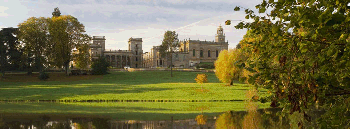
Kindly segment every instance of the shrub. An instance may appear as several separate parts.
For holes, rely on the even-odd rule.
[[[41,71],[38,78],[41,80],[47,80],[49,77],[48,73],[42,72]]]
[[[202,83],[200,84],[204,83],[207,83],[208,82],[207,77],[207,75],[205,74],[197,74],[197,77],[195,79],[197,83]]]
[[[198,70],[200,68],[211,69],[215,68],[214,65],[214,64],[206,62],[202,63],[200,63],[195,65],[195,66]]]
[[[101,75],[108,74],[107,70],[108,72],[108,69],[109,63],[106,61],[104,57],[100,57],[100,58],[92,62],[91,69],[92,67],[92,74],[95,75]]]

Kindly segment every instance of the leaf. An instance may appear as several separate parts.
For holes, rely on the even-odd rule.
[[[226,20],[225,23],[225,25],[231,25],[231,20]]]
[[[240,11],[240,7],[236,6],[234,9],[234,11]]]

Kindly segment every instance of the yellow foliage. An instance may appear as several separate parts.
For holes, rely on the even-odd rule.
[[[216,72],[215,73],[218,78],[221,82],[228,83],[232,83],[230,82],[234,80],[232,79],[238,79],[241,74],[243,69],[235,65],[240,65],[235,63],[241,60],[243,60],[244,57],[240,49],[232,49],[228,51],[226,50],[221,51],[219,55],[217,60],[215,62],[215,68]]]
[[[198,125],[205,125],[207,121],[207,116],[202,115],[198,115],[195,119],[196,120]]]
[[[222,114],[217,118],[217,119],[215,123],[216,129],[233,129],[240,128],[235,126],[235,121],[234,117],[231,112],[227,112]]]
[[[262,122],[261,118],[261,114],[259,112],[253,111],[255,112],[249,111],[248,110],[248,114],[244,117],[242,124],[243,128],[246,129],[258,129],[260,128],[261,120]]]
[[[248,100],[247,102],[246,100],[246,105],[245,107],[248,112],[248,113],[244,118],[242,124],[243,128],[250,129],[258,129],[260,126],[262,120],[261,119],[261,115],[258,111],[257,113],[258,105],[257,103],[250,100]],[[247,98],[252,99],[258,99],[258,95],[257,90],[253,89],[252,89],[248,91],[247,90],[246,96]]]
[[[207,83],[208,82],[207,77],[207,75],[205,74],[197,74],[197,77],[195,79],[197,83]]]

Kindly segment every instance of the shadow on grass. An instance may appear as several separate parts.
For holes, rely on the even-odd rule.
[[[175,104],[168,104],[164,105],[161,103],[156,104],[156,107],[152,104],[146,104],[151,107],[142,107],[142,105],[131,105],[120,103],[123,106],[117,106],[119,104],[98,106],[99,103],[90,103],[86,105],[69,104],[55,103],[0,103],[2,109],[0,109],[0,116],[5,116],[9,119],[12,117],[16,117],[25,118],[29,117],[33,118],[33,115],[62,116],[80,117],[83,116],[97,116],[117,120],[170,120],[171,116],[175,119],[193,119],[197,115],[203,112],[208,115],[214,116],[226,110],[219,110],[222,108],[216,109],[213,107],[211,108],[209,103],[209,108],[203,108],[202,110],[203,105],[199,104],[192,104],[188,103],[186,104],[178,103],[181,107],[172,108]],[[229,109],[240,110],[244,110],[244,107],[236,107],[237,109],[231,108]],[[92,104],[96,104],[95,106]]]
[[[69,77],[58,75],[54,75],[56,81],[23,82],[0,82],[0,100],[36,100],[40,99],[44,100],[48,98],[51,100],[54,100],[78,96],[93,96],[103,94],[118,94],[137,93],[141,93],[155,91],[161,91],[172,90],[176,88],[169,87],[169,84],[174,83],[195,83],[194,79],[199,72],[184,72],[174,71],[171,79],[169,71],[136,71],[134,72],[111,72],[111,74],[101,76],[89,75],[81,76],[85,78],[82,80],[76,76],[69,76]],[[206,73],[208,76],[208,82],[213,83],[219,83],[218,79],[216,78],[215,73]],[[159,87],[149,86],[142,87],[137,85],[147,85],[150,84],[163,84]],[[70,80],[71,81],[59,81],[60,77]],[[19,75],[20,78],[25,78],[25,75]],[[235,84],[242,86],[246,84]],[[246,89],[236,89],[239,90],[248,90]],[[78,80],[73,81],[75,77]]]

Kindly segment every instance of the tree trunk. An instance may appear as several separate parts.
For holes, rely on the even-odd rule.
[[[65,64],[65,72],[68,77],[69,75],[68,70],[69,66],[69,61],[68,64],[66,61]]]
[[[233,85],[234,79],[231,79],[230,84],[231,87]]]

